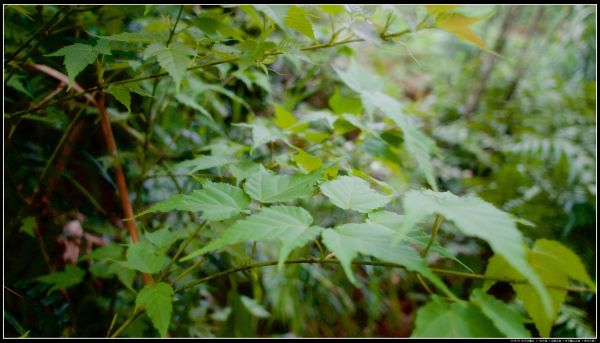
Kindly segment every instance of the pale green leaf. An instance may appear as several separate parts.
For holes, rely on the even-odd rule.
[[[154,43],[148,46],[144,52],[144,59],[147,59],[151,57],[156,56],[159,63],[173,78],[176,86],[176,91],[179,92],[181,82],[185,74],[188,65],[190,61],[190,56],[195,55],[195,51],[182,43],[176,42],[171,42],[168,47],[161,43]]]
[[[346,210],[351,209],[355,210],[359,212],[366,213],[378,208],[385,206],[392,198],[378,193],[370,188],[368,182],[360,178],[352,176],[341,176],[335,180],[323,182],[320,186],[321,192],[334,204],[339,207]]]
[[[113,95],[117,101],[118,101],[122,104],[127,108],[128,112],[131,112],[130,104],[131,100],[130,92],[128,88],[128,87],[121,85],[112,85],[106,89],[106,93],[107,92]]]
[[[237,163],[229,165],[229,170],[232,175],[236,178],[237,185],[241,184],[240,183],[251,175],[259,170],[259,164],[255,162],[248,160],[244,160]]]
[[[172,297],[174,293],[172,286],[163,282],[153,285],[146,285],[137,295],[135,309],[143,308],[150,319],[153,325],[158,331],[162,337],[165,337],[171,320],[172,310]]]
[[[181,260],[187,260],[199,255],[212,251],[220,249],[225,246],[239,243],[247,241],[268,241],[277,240],[281,242],[281,247],[278,260],[278,265],[280,269],[283,265],[283,263],[293,249],[302,246],[315,239],[323,229],[317,226],[310,226],[314,220],[311,215],[304,209],[300,207],[286,206],[274,206],[269,208],[265,208],[259,213],[238,221],[228,228],[221,237],[202,248],[194,252]]]
[[[227,157],[206,155],[208,156],[203,156],[190,160],[180,162],[173,166],[173,169],[178,171],[187,173],[192,174],[200,170],[202,170],[224,166],[231,163],[236,161]]]
[[[337,88],[334,94],[328,101],[328,104],[335,114],[341,115],[345,113],[360,115],[362,112],[362,103],[360,99],[361,98],[345,96],[343,98]],[[338,70],[338,75],[340,73]]]
[[[227,219],[238,214],[248,206],[251,200],[248,197],[240,188],[224,183],[215,183],[207,181],[201,190],[196,190],[188,195],[184,195],[178,194],[136,215],[136,217],[150,213],[159,212],[169,212],[175,210],[196,212],[201,210],[203,219],[214,221]]]
[[[318,5],[319,9],[320,8],[328,14],[331,15],[335,15],[340,14],[345,12],[345,9],[343,5]]]
[[[419,228],[414,228],[406,234],[399,232],[402,227],[403,219],[404,216],[393,212],[382,210],[377,210],[379,211],[369,212],[367,222],[372,222],[383,225],[397,232],[396,237],[405,235],[404,240],[409,243],[420,246],[424,248],[428,246],[432,237]],[[430,251],[436,253],[441,256],[452,260],[456,262],[472,273],[475,272],[441,245],[438,241],[434,240],[429,247]]]
[[[412,227],[421,222],[428,216],[436,213],[455,223],[457,228],[467,235],[477,237],[484,240],[490,245],[494,252],[504,257],[508,263],[526,277],[540,295],[542,300],[542,308],[549,318],[553,308],[547,291],[538,275],[527,261],[526,254],[521,233],[517,228],[514,218],[510,215],[498,209],[492,205],[474,196],[459,197],[449,192],[417,191],[412,190],[406,193],[404,200],[405,213],[403,226]]]
[[[527,338],[531,337],[531,333],[526,329],[523,323],[524,320],[519,313],[514,310],[501,301],[492,296],[487,294],[481,289],[476,289],[472,291],[470,298],[471,302],[475,303],[481,310],[493,323],[499,331],[503,333],[506,337],[517,338]]]
[[[288,27],[297,31],[301,33],[309,38],[316,43],[317,41],[314,34],[312,25],[304,8],[302,8],[297,6],[291,5],[288,10],[287,15],[285,19],[285,23]]]
[[[34,233],[36,226],[36,221],[35,217],[31,216],[29,216],[22,219],[20,229],[19,227],[19,232],[22,232],[34,238],[35,238],[35,234]]]
[[[432,337],[441,338],[502,337],[504,336],[497,330],[489,319],[477,308],[471,304],[462,302],[455,302],[448,304],[438,296],[433,295],[430,302],[425,305],[418,310],[414,330],[411,337],[420,338]]]
[[[48,294],[49,294],[57,290],[71,287],[78,284],[82,282],[85,275],[85,271],[75,266],[72,266],[67,264],[64,271],[56,272],[36,278],[39,281],[47,284],[51,284],[53,286],[48,290]]]
[[[328,248],[333,252],[339,260],[347,276],[354,285],[359,286],[351,270],[351,262],[359,253],[372,256],[386,262],[396,263],[405,267],[409,270],[414,271],[419,273],[429,280],[447,295],[453,298],[456,298],[439,278],[429,268],[424,260],[413,248],[408,245],[393,245],[392,242],[395,232],[390,228],[374,223],[364,223],[358,224],[355,223],[351,224],[345,224],[332,229],[324,230],[322,234],[323,241]]]
[[[277,175],[261,166],[261,169],[248,177],[244,185],[244,189],[249,196],[262,203],[269,203],[290,201],[299,198],[308,196],[312,194],[316,184],[322,175],[322,171],[318,170],[307,175],[300,174],[288,175]]]
[[[270,315],[270,313],[254,299],[250,298],[246,296],[242,295],[240,298],[243,304],[253,316],[260,318],[268,318]]]
[[[127,261],[119,261],[120,265],[126,268],[137,270],[143,272],[143,273],[154,274],[160,271],[162,267],[168,260],[168,258],[165,253],[150,243],[142,240],[141,242],[129,244],[126,255]]]
[[[339,78],[350,88],[358,93],[367,92],[376,92],[382,89],[383,81],[372,72],[369,71],[364,68],[353,59],[351,62],[349,67],[345,70],[334,68]]]
[[[275,129],[270,128],[258,123],[252,124],[239,123],[233,125],[244,127],[252,128],[252,139],[253,143],[251,148],[251,152],[257,148],[267,143],[276,141],[277,140],[285,140],[281,132]]]

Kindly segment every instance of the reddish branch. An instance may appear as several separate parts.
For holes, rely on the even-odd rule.
[[[129,218],[133,217],[133,211],[130,200],[126,181],[123,170],[117,156],[117,146],[114,137],[105,105],[105,92],[99,91],[96,100],[90,93],[85,93],[84,96],[90,103],[96,106],[101,120],[101,125],[109,153],[114,159],[113,164],[121,203],[125,217]],[[36,64],[31,64],[29,67],[53,77],[61,81],[61,83],[68,83],[69,81],[66,75],[48,66]],[[133,243],[139,242],[139,236],[136,222],[132,219],[125,222]],[[61,158],[57,164],[57,172],[65,167],[66,160],[62,157],[68,157],[72,150],[72,144],[67,144],[64,148]],[[149,274],[143,274],[144,284],[153,284],[153,280]],[[73,88],[80,93],[85,90],[78,84],[73,81]],[[77,135],[81,128],[77,128],[73,130],[73,135]]]

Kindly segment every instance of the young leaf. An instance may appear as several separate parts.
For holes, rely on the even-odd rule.
[[[487,17],[488,16],[472,17],[468,17],[460,13],[448,12],[445,12],[438,14],[435,21],[437,26],[455,35],[461,39],[477,46],[483,50],[488,50],[481,38],[468,28],[469,26]]]
[[[112,85],[106,89],[106,93],[107,92],[113,95],[117,101],[118,101],[122,104],[127,108],[128,112],[131,112],[130,106],[131,98],[129,90],[126,86],[120,85]]]
[[[490,245],[494,252],[505,258],[508,263],[526,277],[526,278],[540,295],[543,306],[541,308],[549,318],[552,312],[552,306],[549,295],[540,278],[527,261],[521,233],[517,228],[514,218],[507,213],[476,197],[471,196],[459,197],[449,192],[435,192],[426,190],[424,191],[410,191],[405,195],[404,202],[405,213],[403,227],[412,227],[430,215],[436,213],[440,214],[452,222],[465,234],[483,239]]]
[[[72,45],[66,46],[53,53],[46,55],[51,57],[64,56],[64,64],[66,68],[69,81],[69,86],[70,88],[76,76],[88,65],[96,61],[98,54],[105,54],[110,55],[110,51],[106,46],[101,39],[96,46],[78,43]]]
[[[37,224],[36,223],[35,217],[31,216],[29,216],[22,219],[21,225],[18,232],[22,232],[34,238],[35,238],[35,233],[34,235],[35,228]]]
[[[251,200],[248,197],[240,188],[224,183],[214,183],[208,180],[203,186],[202,190],[195,190],[190,195],[184,195],[178,194],[136,215],[136,217],[155,212],[169,212],[175,210],[196,212],[201,210],[203,219],[214,221],[228,219],[238,214],[248,206]]]
[[[315,156],[311,155],[307,153],[304,150],[297,148],[298,153],[291,157],[302,169],[305,173],[309,173],[317,170],[322,167],[322,160]]]
[[[490,319],[499,331],[503,333],[506,337],[517,338],[527,338],[531,337],[531,333],[526,329],[523,323],[523,319],[520,314],[509,307],[504,303],[494,297],[487,294],[481,289],[476,289],[471,292],[470,300],[479,307],[484,314]]]
[[[148,46],[144,52],[144,59],[147,59],[151,57],[156,56],[160,65],[173,77],[176,87],[176,91],[179,92],[181,82],[185,73],[190,60],[190,56],[195,55],[195,51],[187,46],[178,42],[171,42],[168,47],[161,43],[154,43]]]
[[[316,184],[322,175],[322,171],[318,170],[307,175],[298,174],[290,175],[276,175],[272,172],[262,168],[250,176],[246,181],[244,185],[244,189],[248,195],[259,202],[266,203],[283,202],[292,200],[310,195],[314,190]]]
[[[309,38],[316,43],[318,43],[314,35],[313,29],[305,9],[297,6],[291,5],[288,10],[287,15],[285,19],[285,23],[288,27],[293,29],[301,33]]]
[[[343,268],[347,276],[354,285],[359,286],[351,270],[351,261],[359,253],[372,256],[378,259],[388,262],[395,263],[405,266],[409,270],[414,271],[419,273],[429,280],[447,295],[453,298],[456,298],[452,293],[438,277],[430,270],[426,263],[418,253],[411,247],[407,245],[393,245],[392,241],[395,232],[389,228],[375,223],[364,223],[358,224],[355,223],[338,226],[334,229],[328,229],[323,231],[322,235],[324,244],[333,252],[340,261]]]
[[[252,139],[253,143],[251,148],[251,152],[260,146],[264,145],[264,144],[278,140],[285,140],[281,132],[275,129],[269,128],[263,125],[255,123],[256,124],[247,124],[242,123],[238,124],[233,125],[244,127],[252,128]]]
[[[496,329],[492,323],[481,311],[471,304],[461,302],[447,303],[438,296],[432,295],[431,301],[417,311],[417,315],[415,323],[415,328],[411,336],[420,338],[431,337],[461,338],[468,337],[503,337],[503,335]]]
[[[323,194],[328,197],[331,202],[337,206],[345,210],[352,209],[362,213],[366,213],[378,208],[385,206],[392,198],[378,193],[370,188],[368,182],[360,178],[352,176],[342,176],[332,181],[326,181],[320,185],[320,189]]]
[[[300,247],[315,239],[323,229],[317,226],[310,226],[313,222],[312,216],[304,209],[300,207],[286,206],[274,206],[269,208],[265,208],[259,213],[238,221],[226,230],[220,238],[212,242],[203,248],[194,252],[182,259],[182,261],[187,260],[199,255],[212,251],[217,250],[225,246],[251,240],[256,241],[264,241],[279,240],[282,244],[278,260],[278,265],[280,269],[283,265],[283,263],[291,251],[295,248]]]
[[[345,70],[334,69],[339,78],[350,88],[358,93],[367,92],[378,92],[383,87],[383,81],[364,68],[353,59],[350,64],[349,68]]]
[[[168,260],[168,258],[165,253],[150,243],[142,240],[141,242],[129,244],[126,255],[127,259],[126,261],[119,261],[120,265],[126,268],[137,270],[143,272],[143,273],[154,274],[160,271],[162,267]]]
[[[166,33],[160,32],[156,32],[138,31],[136,32],[125,32],[109,36],[102,36],[100,37],[106,40],[111,40],[124,42],[129,43],[151,43],[163,41],[167,39]]]
[[[578,257],[569,249],[558,242],[544,239],[536,240],[533,249],[527,251],[527,259],[545,284],[567,287],[569,277],[584,282],[595,289],[594,285]],[[512,286],[518,298],[523,302],[541,337],[549,337],[552,326],[567,295],[567,290],[552,288],[547,289],[552,302],[552,311],[549,316],[544,312],[540,296],[531,285],[523,285],[513,284]],[[524,279],[524,274],[508,264],[506,257],[495,255],[489,260],[485,275],[497,278]],[[482,289],[487,290],[494,282],[487,281]]]
[[[60,272],[56,272],[36,278],[38,281],[53,285],[48,291],[48,295],[54,291],[61,289],[67,288],[78,284],[83,281],[85,275],[85,271],[77,267],[69,265],[66,265],[64,271]]]
[[[152,232],[146,232],[144,235],[147,240],[161,250],[163,250],[171,245],[178,240],[182,238],[181,231],[171,231],[168,227]]]
[[[154,285],[146,285],[137,295],[135,309],[143,308],[150,319],[153,325],[158,331],[162,337],[165,337],[171,320],[172,310],[172,298],[174,291],[170,284],[162,282]]]

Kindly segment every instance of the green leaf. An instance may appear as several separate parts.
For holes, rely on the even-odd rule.
[[[236,178],[236,184],[239,185],[240,183],[251,175],[259,170],[259,164],[255,162],[248,160],[244,160],[234,164],[229,165],[229,170],[232,175]]]
[[[82,282],[85,275],[85,271],[77,267],[69,265],[66,265],[64,271],[60,272],[56,272],[36,278],[38,281],[52,285],[52,287],[48,290],[48,294],[60,289],[68,288],[78,284]]]
[[[305,9],[297,6],[291,5],[288,10],[287,15],[285,19],[285,23],[288,27],[293,29],[301,33],[309,38],[316,43],[318,43],[314,35],[313,29]]]
[[[372,256],[383,261],[400,264],[408,269],[419,273],[429,280],[447,295],[453,298],[456,298],[452,293],[438,277],[429,268],[421,256],[411,247],[407,245],[393,245],[392,242],[395,232],[391,229],[375,223],[364,223],[358,224],[355,223],[351,224],[345,224],[332,229],[324,230],[322,234],[323,241],[328,248],[333,252],[339,260],[347,276],[354,285],[359,286],[351,270],[351,262],[359,253]]]
[[[201,210],[203,219],[214,221],[228,219],[238,214],[248,206],[251,200],[248,197],[240,188],[224,183],[214,183],[208,180],[203,186],[203,190],[197,190],[188,195],[183,195],[179,194],[159,203],[148,209],[136,215],[136,217],[150,213],[161,212],[169,212],[175,210],[196,212]]]
[[[172,297],[174,293],[173,289],[169,284],[162,282],[154,285],[146,285],[137,295],[135,309],[143,308],[150,319],[153,325],[158,331],[162,337],[165,337],[171,320],[172,310]]]
[[[113,95],[117,101],[118,101],[122,104],[127,108],[128,112],[131,112],[130,104],[131,100],[130,92],[128,88],[126,86],[120,85],[110,85],[105,91]]]
[[[118,259],[122,256],[124,251],[124,247],[118,244],[108,244],[108,245],[95,249],[90,253],[81,257],[81,260],[91,259],[92,260],[99,260],[110,259],[114,260]]]
[[[191,97],[185,94],[179,93],[181,94],[177,94],[175,98],[182,104],[194,109],[198,111],[208,119],[212,122],[214,122],[214,120],[210,113],[204,107],[199,104]]]
[[[160,271],[162,267],[168,260],[168,258],[165,253],[150,243],[145,241],[142,241],[137,243],[132,243],[128,245],[128,249],[126,254],[127,260],[125,261],[119,261],[120,265],[126,268],[137,270],[143,272],[143,273],[154,274]]]
[[[298,148],[296,149],[298,153],[291,157],[301,168],[303,172],[308,173],[312,172],[321,168],[323,163],[321,159],[315,156],[311,155],[307,153],[303,150]]]
[[[474,33],[469,27],[471,25],[486,18],[488,16],[469,17],[459,13],[449,12],[443,12],[437,15],[435,22],[438,27],[455,35],[461,39],[477,46],[483,50],[488,50],[481,38]]]
[[[240,298],[243,304],[253,316],[260,318],[268,318],[270,315],[270,313],[254,299],[242,295]]]
[[[298,120],[288,111],[282,107],[274,103],[275,112],[274,110],[275,115],[275,119],[274,121],[277,126],[282,129],[288,129],[292,131],[297,133],[305,130],[309,126],[306,123],[298,124]]]
[[[342,97],[338,88],[332,97],[328,100],[328,104],[335,114],[341,115],[345,113],[348,113],[356,115],[360,115],[362,112],[362,103],[360,98],[354,97]]]
[[[569,249],[558,242],[545,239],[538,239],[531,250],[527,250],[527,259],[545,284],[567,287],[569,277],[584,282],[594,288],[596,288],[578,257]],[[523,303],[534,322],[541,337],[549,337],[552,326],[558,315],[561,305],[566,301],[567,290],[552,288],[547,289],[552,302],[552,313],[548,316],[543,310],[542,301],[536,289],[530,285],[511,284],[517,296]],[[485,275],[496,278],[523,279],[526,275],[512,267],[504,256],[494,255],[488,262]],[[496,282],[487,281],[482,289],[487,289]]]
[[[290,201],[299,198],[311,195],[313,193],[315,186],[322,174],[321,170],[316,171],[306,175],[299,174],[289,175],[277,175],[261,166],[261,169],[250,176],[246,181],[244,185],[244,189],[249,196],[262,203],[269,203]]]
[[[234,125],[243,127],[247,127],[252,128],[252,139],[253,143],[251,148],[251,152],[260,146],[264,145],[264,144],[278,140],[285,140],[281,132],[275,129],[269,128],[263,125],[259,124],[251,124],[239,123]]]
[[[106,40],[111,40],[124,42],[129,43],[152,43],[166,40],[167,38],[166,33],[156,32],[139,31],[135,32],[125,32],[109,36],[99,36]]]
[[[369,213],[368,216],[367,223],[372,222],[383,225],[397,232],[396,237],[406,235],[402,239],[411,244],[421,246],[423,249],[429,245],[431,236],[418,228],[414,228],[406,234],[400,232],[402,225],[404,216],[393,212],[383,210],[380,210]],[[455,256],[438,243],[440,242],[434,240],[430,247],[429,246],[430,251],[438,254],[443,257],[453,260],[462,266],[471,273],[475,272]]]
[[[457,338],[478,337],[502,337],[502,334],[497,330],[489,319],[482,314],[480,310],[471,304],[463,302],[456,302],[449,304],[442,300],[439,296],[433,295],[430,302],[418,310],[414,330],[411,337],[421,338],[430,337],[453,337]]]
[[[259,213],[238,221],[228,228],[219,239],[212,242],[203,248],[194,252],[182,259],[182,261],[191,259],[196,256],[212,251],[217,250],[227,245],[236,244],[246,241],[266,241],[279,240],[282,244],[279,255],[278,262],[278,267],[281,269],[285,260],[293,249],[300,247],[315,239],[323,229],[317,226],[310,226],[313,222],[312,216],[304,209],[300,207],[286,206],[274,206],[269,208],[265,208]]]
[[[159,63],[173,78],[176,86],[176,92],[179,92],[181,82],[185,74],[188,65],[190,61],[190,56],[197,54],[194,50],[183,44],[178,42],[171,42],[168,47],[161,43],[154,43],[148,46],[144,52],[144,59],[147,59],[151,57],[156,56]]]
[[[437,154],[438,150],[435,142],[417,129],[408,119],[403,113],[403,105],[393,98],[383,93],[377,92],[362,92],[363,103],[369,103],[378,108],[402,130],[406,147],[409,152],[416,160],[418,166],[424,174],[428,182],[432,189],[437,190],[437,185],[433,168],[431,161],[431,154]]]
[[[35,236],[34,231],[36,227],[36,221],[35,217],[31,216],[29,216],[24,218],[21,222],[21,225],[18,232],[22,232],[34,238],[35,238]]]
[[[180,162],[173,166],[173,169],[178,171],[187,173],[192,174],[200,170],[202,170],[219,167],[235,162],[235,160],[227,157],[223,157],[207,155],[208,156],[203,156],[190,160]]]
[[[14,89],[21,93],[26,95],[31,99],[33,99],[33,95],[27,90],[19,78],[15,76],[15,77],[10,78],[6,85],[9,86]]]
[[[383,81],[374,75],[374,73],[369,71],[364,68],[353,59],[350,64],[350,65],[345,71],[335,68],[334,69],[339,78],[350,88],[358,93],[367,92],[378,92],[383,87]]]
[[[318,5],[318,7],[330,15],[335,15],[340,14],[345,12],[345,9],[343,5]]]
[[[326,181],[320,185],[320,189],[323,194],[328,197],[331,202],[337,206],[345,210],[352,209],[362,213],[366,213],[384,206],[390,202],[391,198],[380,194],[370,188],[368,182],[360,178],[352,176],[342,176],[332,181]]]
[[[470,301],[476,304],[481,310],[493,323],[499,331],[503,333],[506,337],[517,338],[530,338],[531,334],[525,327],[523,323],[524,320],[519,313],[514,310],[501,301],[492,296],[487,294],[481,289],[476,289],[471,292]]]
[[[181,231],[171,231],[168,227],[152,232],[146,232],[144,235],[147,240],[161,250],[169,247],[178,240],[182,238]]]
[[[492,205],[476,197],[471,196],[459,197],[449,192],[417,191],[412,190],[406,193],[404,200],[405,217],[403,227],[412,227],[430,215],[436,213],[440,214],[455,224],[457,228],[467,235],[477,237],[487,242],[495,252],[505,258],[509,264],[525,276],[541,297],[544,311],[549,318],[553,310],[549,295],[538,275],[527,261],[521,233],[517,228],[514,217],[498,209]]]
[[[45,56],[53,57],[64,56],[64,64],[66,68],[69,81],[69,89],[71,86],[76,76],[88,65],[95,62],[99,54],[106,54],[110,55],[110,49],[109,51],[101,40],[96,46],[78,43],[64,47],[51,54]]]

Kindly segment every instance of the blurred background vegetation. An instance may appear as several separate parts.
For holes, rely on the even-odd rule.
[[[235,64],[225,64],[193,74],[187,80],[194,90],[184,94],[195,98],[219,121],[215,129],[181,97],[172,96],[173,84],[160,82],[153,100],[132,95],[131,113],[115,101],[109,103],[109,111],[129,185],[135,212],[181,191],[189,192],[198,186],[195,178],[167,174],[166,166],[204,151],[244,151],[248,132],[232,124],[270,115],[273,101],[295,113],[328,110],[335,93],[352,102],[330,66],[344,67],[352,57],[373,73],[384,76],[384,91],[405,103],[408,113],[418,116],[420,128],[435,140],[442,152],[434,161],[441,189],[458,194],[473,192],[500,208],[536,225],[520,227],[529,243],[542,237],[561,241],[580,255],[592,276],[596,271],[596,6],[464,6],[464,14],[488,16],[471,27],[498,56],[463,41],[445,31],[428,29],[405,35],[397,42],[359,42],[298,56],[286,55],[268,64],[268,75],[260,68],[249,68],[237,73]],[[115,312],[122,319],[128,315],[135,295],[112,276],[103,277],[100,267],[82,283],[69,289],[67,299],[60,292],[47,293],[48,286],[34,279],[49,272],[40,246],[25,219],[33,217],[42,226],[48,261],[54,266],[61,257],[55,242],[67,221],[84,214],[83,230],[116,243],[123,242],[121,211],[106,149],[94,109],[75,101],[49,107],[45,115],[13,119],[9,114],[39,102],[56,88],[55,80],[5,64],[4,112],[4,315],[6,336],[19,336],[28,331],[30,336],[104,336]],[[337,336],[410,336],[416,311],[429,296],[410,272],[371,267],[355,268],[362,288],[353,287],[338,267],[314,265],[289,265],[281,275],[273,267],[229,275],[177,295],[170,334],[175,337],[246,336]],[[140,30],[168,30],[180,6],[80,6],[34,41],[20,58],[64,70],[59,59],[43,56],[71,43],[88,41],[91,37]],[[345,147],[349,165],[386,182],[400,193],[423,181],[402,153],[369,135],[349,132],[345,138],[356,146]],[[186,6],[184,26],[190,39],[218,41],[229,32],[202,24],[201,18],[212,18],[235,31],[256,32],[247,12],[235,6]],[[61,6],[4,6],[4,48],[5,58],[60,11]],[[588,293],[570,293],[551,336],[556,337],[595,337],[596,296]],[[45,199],[33,199],[41,174],[61,137],[79,110],[83,120],[78,128],[82,134],[61,177],[54,177],[54,191]],[[474,272],[482,272],[492,251],[479,241],[465,237],[444,222],[439,241]],[[427,12],[422,6],[362,6],[374,23],[384,23],[392,13],[391,33],[414,27]],[[106,78],[122,79],[159,72],[159,68],[137,60],[135,48],[122,48],[105,67]],[[210,254],[199,276],[236,266],[247,259],[249,247],[241,246]],[[145,230],[168,226],[183,229],[194,225],[193,217],[181,212],[141,218]],[[326,209],[319,199],[303,204],[323,226],[346,214],[332,207]],[[480,282],[448,276],[443,278],[459,296],[467,293]],[[148,336],[154,330],[146,318],[139,318],[126,330],[125,336]],[[311,16],[317,38],[326,37],[330,25],[326,17]],[[462,270],[454,261],[431,255],[428,262],[433,266]],[[77,78],[84,87],[94,86],[96,74],[91,66]],[[276,256],[275,248],[265,245],[257,248],[256,260]],[[496,297],[511,299],[511,289],[502,284],[493,287]],[[207,92],[203,85],[216,82],[234,94]],[[195,249],[223,228],[202,231]],[[399,140],[395,131],[380,132],[383,139]],[[290,158],[265,151],[264,156],[284,161]],[[225,171],[216,168],[207,173],[227,179]],[[152,79],[144,87],[152,93]]]

